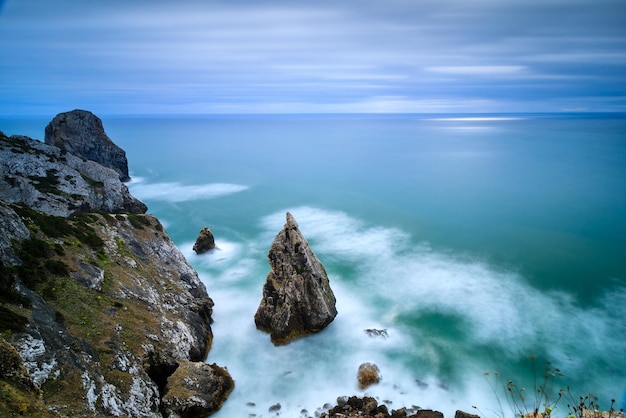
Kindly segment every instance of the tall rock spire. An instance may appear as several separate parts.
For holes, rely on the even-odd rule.
[[[309,244],[300,231],[294,217],[287,211],[285,228],[278,233],[271,246],[268,255],[271,270],[268,275],[263,290],[263,297],[255,315],[256,328],[270,333],[272,341],[276,345],[285,344],[298,337],[319,331],[326,327],[337,316],[336,300],[331,288],[325,269],[313,252]]]

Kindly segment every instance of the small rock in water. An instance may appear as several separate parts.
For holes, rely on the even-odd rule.
[[[215,244],[214,236],[212,232],[209,228],[205,226],[201,230],[194,244],[193,249],[197,254],[201,254],[214,249],[216,247]]]
[[[364,389],[372,385],[380,382],[381,378],[380,371],[377,365],[372,363],[364,363],[359,366],[358,373],[359,388]]]

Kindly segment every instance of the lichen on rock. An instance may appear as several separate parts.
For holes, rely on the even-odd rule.
[[[309,244],[300,231],[298,225],[292,215],[287,211],[286,223],[274,240],[268,254],[269,263],[271,268],[263,288],[263,297],[254,318],[257,328],[270,333],[273,344],[285,344],[298,337],[320,331],[333,321],[337,314],[335,297],[332,291],[325,268],[313,252]]]

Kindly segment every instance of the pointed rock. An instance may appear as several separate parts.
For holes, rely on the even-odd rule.
[[[314,254],[307,241],[301,233],[293,216],[287,211],[285,228],[275,237],[268,254],[271,270],[268,275],[263,290],[263,298],[255,315],[256,328],[270,333],[273,344],[285,344],[298,337],[322,330],[334,319],[337,314],[335,297],[330,286],[326,272],[322,264]]]

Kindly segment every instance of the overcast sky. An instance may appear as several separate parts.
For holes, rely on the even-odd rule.
[[[52,114],[76,108],[88,109],[100,114],[155,113],[370,112],[514,112],[557,111],[626,111],[626,0],[368,0],[268,1],[54,0],[0,0],[0,115]]]

